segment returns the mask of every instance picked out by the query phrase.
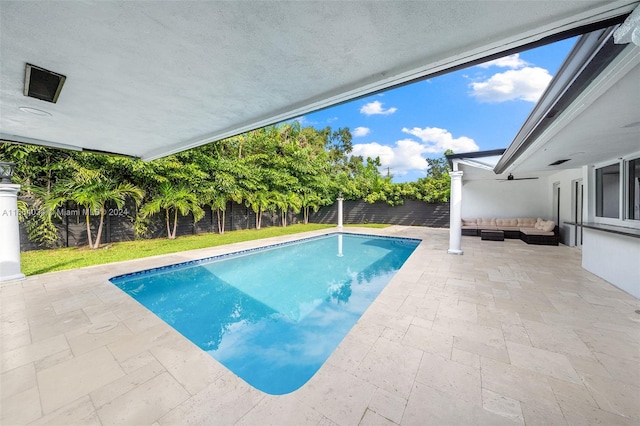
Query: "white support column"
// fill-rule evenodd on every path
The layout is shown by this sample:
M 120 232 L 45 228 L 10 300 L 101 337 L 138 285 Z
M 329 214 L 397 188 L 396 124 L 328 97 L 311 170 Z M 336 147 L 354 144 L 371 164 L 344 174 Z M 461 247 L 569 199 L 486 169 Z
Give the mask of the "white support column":
M 0 184 L 0 281 L 18 280 L 26 278 L 21 272 L 20 257 L 20 245 L 17 200 L 17 195 L 21 185 L 9 184 Z
M 338 228 L 342 228 L 343 226 L 343 200 L 345 200 L 341 197 L 337 199 L 338 203 Z
M 451 171 L 449 174 L 451 178 L 450 205 L 450 239 L 448 253 L 461 255 L 464 253 L 461 249 L 461 215 L 462 193 L 462 181 L 463 171 Z

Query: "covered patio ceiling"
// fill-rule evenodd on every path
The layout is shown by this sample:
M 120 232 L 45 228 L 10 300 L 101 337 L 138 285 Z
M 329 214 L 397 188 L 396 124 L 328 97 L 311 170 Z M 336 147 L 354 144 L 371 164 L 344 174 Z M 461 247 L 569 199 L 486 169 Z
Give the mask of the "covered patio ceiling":
M 638 2 L 629 0 L 531 1 L 450 1 L 262 2 L 224 2 L 202 1 L 162 2 L 93 1 L 63 2 L 0 1 L 0 136 L 2 140 L 124 154 L 150 160 L 330 106 L 496 56 L 623 20 Z M 23 96 L 26 63 L 66 75 L 66 81 L 56 104 Z

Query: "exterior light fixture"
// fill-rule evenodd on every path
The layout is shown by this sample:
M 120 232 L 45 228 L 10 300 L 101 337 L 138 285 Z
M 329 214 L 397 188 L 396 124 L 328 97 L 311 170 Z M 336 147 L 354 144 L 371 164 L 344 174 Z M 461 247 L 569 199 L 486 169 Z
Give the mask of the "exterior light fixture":
M 15 166 L 15 163 L 7 162 L 0 162 L 0 183 L 3 184 L 11 184 L 11 178 L 13 175 L 14 170 Z

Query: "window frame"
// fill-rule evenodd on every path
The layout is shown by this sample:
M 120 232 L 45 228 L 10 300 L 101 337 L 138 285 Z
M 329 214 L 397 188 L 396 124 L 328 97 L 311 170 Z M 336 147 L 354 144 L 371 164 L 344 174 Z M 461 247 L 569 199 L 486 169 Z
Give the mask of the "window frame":
M 640 151 L 625 156 L 594 164 L 589 169 L 589 184 L 593 189 L 588 191 L 592 197 L 589 203 L 589 217 L 592 222 L 597 223 L 618 226 L 628 227 L 640 229 L 640 219 L 634 219 L 629 215 L 630 201 L 630 187 L 629 183 L 630 175 L 630 161 L 640 161 Z M 620 172 L 619 184 L 618 213 L 618 217 L 611 217 L 597 216 L 597 170 L 617 164 Z

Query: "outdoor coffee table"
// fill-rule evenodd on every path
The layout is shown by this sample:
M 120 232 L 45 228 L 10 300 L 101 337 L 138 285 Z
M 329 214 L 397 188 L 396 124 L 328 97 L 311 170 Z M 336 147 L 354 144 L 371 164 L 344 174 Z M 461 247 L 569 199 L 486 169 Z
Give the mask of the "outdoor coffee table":
M 504 231 L 500 230 L 481 230 L 481 240 L 500 241 L 504 241 Z

